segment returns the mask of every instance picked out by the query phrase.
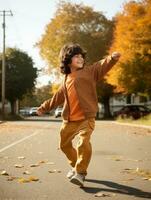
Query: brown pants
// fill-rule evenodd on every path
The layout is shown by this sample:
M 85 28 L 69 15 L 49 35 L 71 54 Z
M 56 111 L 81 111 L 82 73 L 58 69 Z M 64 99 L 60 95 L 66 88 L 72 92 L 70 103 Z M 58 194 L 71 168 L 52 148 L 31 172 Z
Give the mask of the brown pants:
M 83 121 L 65 122 L 65 120 L 62 124 L 60 134 L 60 146 L 61 150 L 65 153 L 66 157 L 67 157 L 70 164 L 78 173 L 87 174 L 87 169 L 91 158 L 92 150 L 90 141 L 90 137 L 94 129 L 95 125 L 95 119 L 93 118 L 88 118 L 90 119 L 82 120 Z M 79 139 L 76 150 L 73 146 L 72 141 L 77 134 L 79 137 Z

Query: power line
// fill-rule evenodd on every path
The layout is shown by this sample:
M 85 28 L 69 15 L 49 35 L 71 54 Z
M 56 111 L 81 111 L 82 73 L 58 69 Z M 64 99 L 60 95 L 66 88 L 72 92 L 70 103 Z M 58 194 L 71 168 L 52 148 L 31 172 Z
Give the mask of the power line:
M 2 98 L 2 119 L 5 119 L 5 75 L 6 71 L 5 60 L 5 32 L 6 24 L 5 20 L 6 16 L 13 16 L 13 14 L 11 10 L 7 11 L 8 10 L 2 10 L 4 11 L 0 11 L 0 16 L 4 17 L 3 18 L 2 29 L 3 27 L 3 50 L 2 65 L 2 96 L 1 94 Z

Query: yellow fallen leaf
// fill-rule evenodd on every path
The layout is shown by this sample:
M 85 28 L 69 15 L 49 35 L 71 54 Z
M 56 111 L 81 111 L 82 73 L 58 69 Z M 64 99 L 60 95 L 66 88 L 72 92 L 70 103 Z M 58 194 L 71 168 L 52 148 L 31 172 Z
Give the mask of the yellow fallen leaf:
M 20 183 L 28 183 L 34 181 L 38 181 L 39 179 L 35 177 L 31 177 L 33 176 L 30 177 L 25 179 L 26 178 L 19 178 L 18 181 Z
M 32 176 L 28 178 L 30 179 L 28 180 L 33 181 L 38 181 L 39 179 L 35 177 Z
M 124 169 L 124 172 L 131 174 L 138 175 L 138 176 L 142 176 L 144 180 L 151 180 L 151 171 L 147 170 L 141 169 L 137 167 L 136 169 Z
M 22 178 L 19 178 L 18 181 L 20 183 L 27 183 L 32 182 L 28 179 Z
M 150 178 L 145 177 L 141 179 L 146 180 L 151 181 L 151 178 Z
M 0 175 L 1 174 L 2 175 L 8 176 L 9 175 L 5 170 L 1 171 Z

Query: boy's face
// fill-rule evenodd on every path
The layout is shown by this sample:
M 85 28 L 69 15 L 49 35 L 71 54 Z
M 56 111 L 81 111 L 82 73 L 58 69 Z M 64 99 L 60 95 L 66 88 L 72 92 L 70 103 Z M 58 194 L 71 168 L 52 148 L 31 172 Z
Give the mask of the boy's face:
M 84 63 L 84 59 L 82 55 L 80 54 L 76 54 L 78 55 L 74 55 L 71 60 L 71 64 L 69 64 L 69 66 L 71 70 L 72 71 L 76 71 L 78 69 L 83 67 Z

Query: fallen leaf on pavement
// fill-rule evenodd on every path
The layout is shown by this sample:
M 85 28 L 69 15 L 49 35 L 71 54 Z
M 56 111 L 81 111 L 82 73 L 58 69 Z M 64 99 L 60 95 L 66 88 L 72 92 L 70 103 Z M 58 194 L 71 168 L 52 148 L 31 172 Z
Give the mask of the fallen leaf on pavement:
M 116 158 L 113 160 L 118 161 L 122 161 L 122 159 Z
M 35 177 L 32 176 L 28 178 L 30 179 L 28 180 L 33 181 L 38 181 L 39 179 Z
M 59 170 L 53 169 L 55 170 L 50 170 L 47 172 L 52 173 L 56 173 L 54 172 L 58 173 L 61 173 L 61 170 Z
M 31 181 L 29 179 L 21 178 L 19 178 L 18 181 L 20 183 L 29 183 Z
M 151 178 L 143 178 L 141 179 L 151 181 Z
M 133 170 L 133 168 L 125 168 L 124 170 L 125 172 L 128 171 Z
M 43 160 L 38 162 L 41 163 L 39 164 L 47 162 Z
M 34 164 L 30 165 L 30 167 L 38 167 L 40 165 L 38 164 Z
M 125 172 L 129 174 L 133 174 L 136 175 L 144 177 L 143 178 L 143 180 L 151 180 L 151 171 L 147 170 L 144 170 L 137 167 L 136 169 L 128 168 L 124 169 L 123 173 L 124 172 Z
M 101 192 L 97 193 L 93 196 L 98 197 L 111 197 L 111 195 L 110 194 L 106 194 Z
M 1 171 L 0 175 L 1 174 L 2 175 L 8 176 L 9 175 L 5 170 Z
M 19 160 L 24 159 L 26 158 L 23 156 L 19 156 L 18 159 L 21 159 Z
M 55 173 L 55 171 L 54 170 L 50 170 L 47 172 L 51 173 Z
M 14 166 L 17 168 L 22 168 L 25 167 L 21 164 L 15 164 Z
M 32 176 L 28 178 L 19 178 L 18 181 L 20 183 L 28 183 L 33 181 L 36 182 L 34 181 L 39 181 L 39 179 L 35 177 Z
M 28 171 L 24 171 L 23 174 L 28 175 L 30 175 L 32 173 Z
M 10 177 L 6 180 L 8 181 L 12 181 L 18 178 L 16 177 Z
M 123 156 L 118 156 L 120 157 L 114 156 L 111 157 L 107 159 L 111 159 L 115 161 L 129 161 L 138 162 L 142 162 L 142 160 L 132 159 L 127 158 L 123 158 Z
M 116 161 L 124 161 L 123 156 L 113 156 L 106 159 L 110 159 Z

